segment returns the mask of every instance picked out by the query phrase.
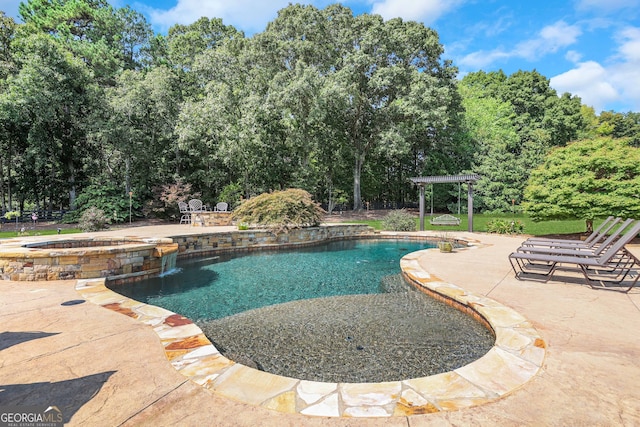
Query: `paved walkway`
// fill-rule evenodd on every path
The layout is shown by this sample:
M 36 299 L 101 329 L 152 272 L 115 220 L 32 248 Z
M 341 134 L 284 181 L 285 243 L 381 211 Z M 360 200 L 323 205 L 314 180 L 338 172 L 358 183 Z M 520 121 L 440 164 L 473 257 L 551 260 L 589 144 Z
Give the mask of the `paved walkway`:
M 640 287 L 627 294 L 591 289 L 579 283 L 551 282 L 547 284 L 515 281 L 506 257 L 523 239 L 479 234 L 458 233 L 487 243 L 486 247 L 449 254 L 429 250 L 419 261 L 426 269 L 445 280 L 497 300 L 521 313 L 530 320 L 548 343 L 548 352 L 542 372 L 518 391 L 488 404 L 458 411 L 408 417 L 356 419 L 318 418 L 284 414 L 224 399 L 187 380 L 168 363 L 159 340 L 151 328 L 121 314 L 84 302 L 74 288 L 75 282 L 0 282 L 0 405 L 58 405 L 70 425 L 112 426 L 120 425 L 297 426 L 394 426 L 469 425 L 640 425 Z M 180 226 L 157 226 L 98 233 L 147 237 L 158 237 L 212 230 Z

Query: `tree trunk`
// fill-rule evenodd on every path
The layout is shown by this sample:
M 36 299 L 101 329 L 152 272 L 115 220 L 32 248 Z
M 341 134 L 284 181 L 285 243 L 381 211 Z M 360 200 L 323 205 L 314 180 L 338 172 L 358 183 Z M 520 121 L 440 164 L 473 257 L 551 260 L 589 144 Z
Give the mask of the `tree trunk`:
M 12 195 L 11 177 L 11 173 L 12 167 L 11 169 L 12 161 L 12 152 L 11 143 L 9 146 L 7 164 L 7 186 L 8 206 L 8 210 L 12 210 L 13 203 L 12 205 L 13 198 Z
M 363 205 L 361 195 L 361 176 L 362 168 L 364 161 L 364 154 L 356 154 L 355 158 L 354 173 L 354 191 L 353 196 L 354 200 L 353 211 L 360 211 L 363 209 Z
M 75 172 L 75 168 L 73 164 L 73 160 L 70 159 L 68 164 L 69 172 L 69 205 L 71 210 L 76 209 L 76 195 L 77 197 L 76 191 Z
M 8 210 L 6 207 L 5 189 L 4 184 L 4 158 L 0 156 L 0 210 L 0 214 L 3 213 Z
M 327 189 L 328 191 L 328 198 L 327 213 L 330 214 L 331 214 L 334 208 L 335 203 L 332 197 L 332 186 L 330 185 L 329 184 Z
M 55 181 L 54 177 L 55 178 L 53 170 L 51 170 L 50 173 L 50 184 L 47 189 L 47 193 L 45 196 L 45 202 L 44 207 L 46 211 L 53 212 L 55 193 L 56 190 L 53 184 Z M 48 195 L 48 205 L 46 200 Z

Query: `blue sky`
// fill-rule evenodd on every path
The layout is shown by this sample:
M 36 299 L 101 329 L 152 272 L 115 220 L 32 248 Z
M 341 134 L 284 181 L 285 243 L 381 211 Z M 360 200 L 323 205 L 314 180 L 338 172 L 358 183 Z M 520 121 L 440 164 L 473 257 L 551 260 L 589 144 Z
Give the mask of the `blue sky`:
M 445 48 L 444 59 L 451 59 L 459 69 L 461 78 L 467 73 L 480 70 L 493 71 L 501 69 L 507 74 L 522 70 L 536 70 L 551 80 L 551 86 L 560 93 L 569 92 L 582 98 L 583 103 L 594 107 L 597 113 L 603 110 L 640 112 L 640 0 L 347 0 L 342 3 L 357 13 L 377 13 L 388 19 L 395 17 L 422 22 L 437 31 Z M 202 16 L 222 18 L 224 22 L 244 31 L 247 36 L 264 30 L 267 23 L 275 18 L 278 11 L 294 1 L 286 0 L 109 0 L 116 8 L 127 4 L 144 14 L 157 32 L 165 32 L 173 23 L 190 24 Z M 17 17 L 18 0 L 0 0 L 0 8 L 10 16 Z M 321 8 L 335 2 L 322 0 L 300 1 Z

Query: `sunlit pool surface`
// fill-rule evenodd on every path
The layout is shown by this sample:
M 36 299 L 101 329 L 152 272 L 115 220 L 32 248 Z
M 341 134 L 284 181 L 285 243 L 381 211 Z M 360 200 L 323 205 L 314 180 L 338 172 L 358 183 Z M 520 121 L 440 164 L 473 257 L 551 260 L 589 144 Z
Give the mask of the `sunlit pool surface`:
M 118 292 L 137 300 L 166 308 L 194 320 L 222 353 L 230 359 L 271 373 L 308 380 L 332 382 L 382 382 L 427 376 L 457 368 L 481 357 L 492 347 L 495 338 L 488 330 L 470 317 L 416 290 L 400 277 L 399 261 L 405 254 L 433 246 L 426 242 L 398 240 L 352 240 L 328 243 L 303 249 L 232 254 L 179 263 L 176 274 L 112 288 Z

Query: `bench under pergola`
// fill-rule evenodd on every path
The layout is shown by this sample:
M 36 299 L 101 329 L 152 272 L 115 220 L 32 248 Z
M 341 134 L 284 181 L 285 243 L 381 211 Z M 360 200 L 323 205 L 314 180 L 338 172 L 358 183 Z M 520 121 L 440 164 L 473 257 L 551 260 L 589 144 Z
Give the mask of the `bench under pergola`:
M 467 175 L 430 176 L 410 178 L 411 181 L 420 188 L 420 200 L 419 204 L 420 212 L 420 231 L 424 230 L 425 191 L 425 187 L 427 184 L 448 183 L 467 183 L 468 199 L 468 231 L 473 232 L 473 184 L 481 177 L 476 174 L 469 174 Z

